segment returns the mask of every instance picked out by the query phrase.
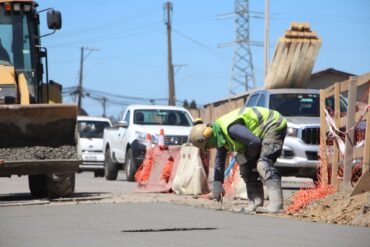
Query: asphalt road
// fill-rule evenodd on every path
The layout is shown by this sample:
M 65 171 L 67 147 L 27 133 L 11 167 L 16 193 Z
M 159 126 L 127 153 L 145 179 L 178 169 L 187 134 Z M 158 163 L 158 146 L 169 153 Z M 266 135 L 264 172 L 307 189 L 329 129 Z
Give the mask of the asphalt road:
M 355 227 L 298 221 L 272 217 L 252 215 L 237 214 L 229 212 L 164 203 L 155 202 L 127 203 L 97 203 L 86 204 L 76 202 L 72 204 L 45 203 L 41 200 L 33 200 L 29 198 L 27 181 L 27 177 L 14 177 L 10 179 L 0 177 L 0 246 L 92 246 L 230 246 L 363 246 L 370 247 L 370 228 Z M 107 181 L 102 178 L 94 178 L 91 173 L 83 173 L 77 175 L 76 186 L 76 196 L 91 198 L 95 196 L 103 196 L 107 193 L 116 193 L 132 191 L 137 184 L 126 182 L 124 176 L 120 174 L 118 181 Z M 296 179 L 284 179 L 285 187 L 298 188 L 308 181 Z
M 47 246 L 59 247 L 72 246 L 121 246 L 252 246 L 276 246 L 280 247 L 293 246 L 347 246 L 368 247 L 370 242 L 369 229 L 336 225 L 302 222 L 263 216 L 245 215 L 163 203 L 126 203 L 124 204 L 91 204 L 77 205 L 6 207 L 0 209 L 0 246 L 36 246 L 40 247 Z

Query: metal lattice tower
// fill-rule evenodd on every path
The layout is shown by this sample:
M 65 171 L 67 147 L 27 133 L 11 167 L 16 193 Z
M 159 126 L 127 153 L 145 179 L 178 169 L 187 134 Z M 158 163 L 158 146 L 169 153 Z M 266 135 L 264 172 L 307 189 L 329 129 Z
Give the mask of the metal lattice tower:
M 236 47 L 234 51 L 232 68 L 229 94 L 234 95 L 255 87 L 255 79 L 252 59 L 250 35 L 249 34 L 249 19 L 250 15 L 249 8 L 249 0 L 235 0 L 235 10 L 234 14 L 235 28 L 236 37 L 235 44 L 236 42 Z

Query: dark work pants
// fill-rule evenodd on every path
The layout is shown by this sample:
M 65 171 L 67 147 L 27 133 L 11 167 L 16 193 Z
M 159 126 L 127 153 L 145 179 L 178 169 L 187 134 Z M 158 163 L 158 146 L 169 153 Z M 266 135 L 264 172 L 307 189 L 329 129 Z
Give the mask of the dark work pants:
M 256 168 L 258 162 L 262 161 L 266 163 L 268 166 L 266 170 L 266 179 L 280 179 L 281 177 L 277 169 L 274 165 L 277 159 L 281 154 L 284 140 L 286 135 L 287 128 L 285 127 L 277 131 L 276 129 L 270 128 L 262 139 L 262 144 L 261 149 L 259 154 L 256 158 L 249 160 L 244 164 L 240 164 L 240 173 L 242 177 L 246 183 L 255 183 L 259 180 L 259 175 Z

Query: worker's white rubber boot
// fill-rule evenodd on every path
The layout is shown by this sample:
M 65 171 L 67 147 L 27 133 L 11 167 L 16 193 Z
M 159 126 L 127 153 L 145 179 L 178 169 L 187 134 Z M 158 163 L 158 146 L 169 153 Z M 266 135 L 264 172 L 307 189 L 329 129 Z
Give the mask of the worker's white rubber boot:
M 264 200 L 264 198 L 263 183 L 260 181 L 256 183 L 247 183 L 247 189 L 248 203 L 248 207 L 244 208 L 244 212 L 248 214 L 253 212 L 255 211 L 257 207 L 263 206 Z
M 268 193 L 269 199 L 269 203 L 267 207 L 259 207 L 256 209 L 256 213 L 282 213 L 283 211 L 283 196 L 281 186 L 281 179 L 268 179 L 270 180 L 266 180 L 266 188 Z

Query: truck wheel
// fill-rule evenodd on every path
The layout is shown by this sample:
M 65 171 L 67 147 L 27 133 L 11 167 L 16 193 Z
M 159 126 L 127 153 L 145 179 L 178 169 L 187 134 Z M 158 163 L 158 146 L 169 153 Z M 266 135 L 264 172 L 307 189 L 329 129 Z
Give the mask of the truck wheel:
M 116 180 L 118 175 L 118 169 L 115 164 L 112 160 L 110 153 L 110 149 L 108 147 L 105 153 L 105 160 L 104 164 L 105 172 L 105 178 L 108 180 Z
M 72 196 L 74 192 L 75 186 L 75 173 L 71 174 L 72 173 L 63 174 L 47 174 L 46 177 L 46 183 L 48 192 L 48 196 L 52 198 L 59 197 L 65 197 Z
M 128 149 L 126 153 L 125 165 L 125 169 L 126 175 L 128 181 L 134 181 L 135 179 L 135 175 L 137 168 L 136 168 L 131 149 Z
M 39 175 L 30 175 L 28 176 L 29 188 L 32 196 L 36 198 L 45 197 L 47 197 L 48 193 L 47 194 L 46 176 L 43 174 Z

